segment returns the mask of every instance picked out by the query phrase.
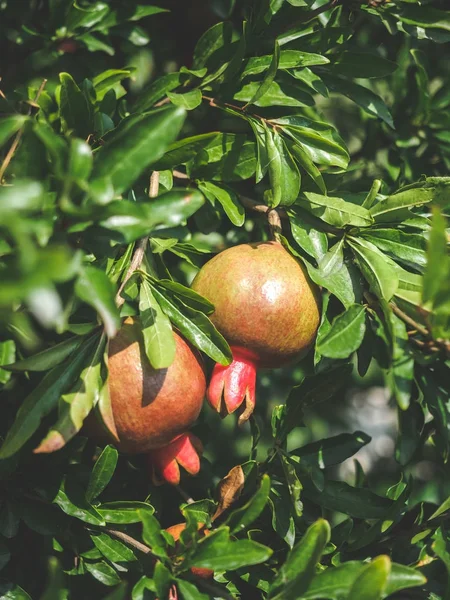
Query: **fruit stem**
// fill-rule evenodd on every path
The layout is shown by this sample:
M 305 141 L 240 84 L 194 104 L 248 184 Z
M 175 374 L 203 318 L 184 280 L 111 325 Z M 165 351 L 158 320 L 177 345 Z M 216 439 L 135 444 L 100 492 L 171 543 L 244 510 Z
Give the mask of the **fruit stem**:
M 273 208 L 268 211 L 267 215 L 269 226 L 270 233 L 273 240 L 277 240 L 277 236 L 282 233 L 282 228 L 280 215 L 277 209 Z
M 144 259 L 146 249 L 148 244 L 149 236 L 145 236 L 138 241 L 135 247 L 131 261 L 126 274 L 120 286 L 116 296 L 116 304 L 119 309 L 124 304 L 125 300 L 121 295 L 127 283 L 135 271 L 139 269 Z M 159 189 L 159 171 L 153 171 L 150 177 L 149 190 L 148 196 L 151 198 L 157 197 Z

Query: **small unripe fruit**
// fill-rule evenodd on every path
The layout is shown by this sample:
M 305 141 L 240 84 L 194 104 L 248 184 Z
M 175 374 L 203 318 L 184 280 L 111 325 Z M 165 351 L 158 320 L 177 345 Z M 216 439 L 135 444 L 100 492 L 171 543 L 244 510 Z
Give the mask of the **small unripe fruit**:
M 179 538 L 186 527 L 186 523 L 174 524 L 165 530 L 171 534 L 175 541 L 178 542 Z M 213 577 L 214 573 L 211 569 L 204 568 L 200 567 L 191 567 L 192 574 L 205 579 L 209 579 Z M 205 536 L 209 534 L 209 530 L 204 528 L 204 523 L 198 523 L 198 529 L 201 530 L 201 535 Z M 175 551 L 177 548 L 177 544 L 175 544 Z

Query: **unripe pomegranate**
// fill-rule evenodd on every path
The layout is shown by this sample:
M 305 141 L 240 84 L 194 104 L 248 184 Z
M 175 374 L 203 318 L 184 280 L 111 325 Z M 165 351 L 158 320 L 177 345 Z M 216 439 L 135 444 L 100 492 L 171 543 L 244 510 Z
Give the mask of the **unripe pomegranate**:
M 229 366 L 215 365 L 207 393 L 208 402 L 223 416 L 233 412 L 240 407 L 242 411 L 239 421 L 244 422 L 253 412 L 255 402 L 256 368 L 273 368 L 282 366 L 302 357 L 313 343 L 320 322 L 320 297 L 318 288 L 309 278 L 303 266 L 276 241 L 236 245 L 218 254 L 203 266 L 192 283 L 192 288 L 214 304 L 215 309 L 210 318 L 229 343 L 233 354 L 233 361 Z
M 151 461 L 163 477 L 171 483 L 179 483 L 179 463 L 192 474 L 196 474 L 200 467 L 197 451 L 201 451 L 201 445 L 195 436 L 186 432 L 199 416 L 206 388 L 206 378 L 200 356 L 178 333 L 174 332 L 176 347 L 175 358 L 169 368 L 153 369 L 145 355 L 139 321 L 128 317 L 115 338 L 110 341 L 108 362 L 109 374 L 108 380 L 113 422 L 110 426 L 117 438 L 113 442 L 121 451 L 132 454 L 149 452 Z M 98 438 L 100 433 L 98 424 L 93 425 L 91 418 L 87 428 Z
M 171 534 L 175 541 L 178 542 L 179 538 L 186 527 L 186 523 L 174 524 L 165 530 Z M 209 579 L 213 577 L 214 573 L 211 569 L 199 567 L 191 567 L 190 571 L 195 575 L 204 579 Z M 201 532 L 202 537 L 209 534 L 209 530 L 204 528 L 204 524 L 199 522 L 198 528 Z M 175 544 L 175 552 L 177 549 L 177 544 Z

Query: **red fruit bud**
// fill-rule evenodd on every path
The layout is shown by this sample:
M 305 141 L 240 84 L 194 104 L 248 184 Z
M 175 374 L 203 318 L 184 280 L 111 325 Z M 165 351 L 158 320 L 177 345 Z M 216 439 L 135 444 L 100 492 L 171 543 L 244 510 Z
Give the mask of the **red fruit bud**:
M 255 393 L 256 383 L 257 361 L 256 357 L 249 352 L 232 346 L 233 362 L 227 366 L 216 364 L 213 370 L 207 394 L 207 399 L 210 404 L 222 417 L 232 413 L 242 406 L 244 407 L 239 418 L 239 423 L 245 422 L 252 413 L 255 405 Z
M 193 434 L 188 432 L 177 437 L 164 447 L 153 450 L 148 454 L 149 462 L 152 470 L 152 474 L 155 484 L 160 484 L 166 482 L 172 485 L 178 485 L 180 481 L 180 466 L 184 468 L 190 475 L 196 475 L 200 469 L 200 456 L 203 451 L 202 442 Z

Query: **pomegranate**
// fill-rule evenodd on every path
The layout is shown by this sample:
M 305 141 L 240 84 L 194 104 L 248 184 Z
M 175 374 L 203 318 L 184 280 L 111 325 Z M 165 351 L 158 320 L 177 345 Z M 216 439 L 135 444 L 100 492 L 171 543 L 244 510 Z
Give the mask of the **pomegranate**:
M 309 278 L 303 266 L 292 257 L 281 244 L 275 241 L 237 245 L 218 254 L 203 266 L 192 283 L 192 288 L 214 304 L 215 309 L 210 318 L 229 343 L 233 354 L 233 361 L 229 366 L 215 365 L 207 393 L 208 402 L 223 416 L 241 408 L 239 423 L 245 422 L 253 412 L 255 401 L 256 372 L 258 368 L 276 368 L 300 358 L 307 352 L 314 340 L 320 322 L 320 297 L 318 288 Z
M 171 534 L 175 541 L 178 542 L 179 538 L 186 527 L 186 523 L 180 523 L 171 526 L 165 530 Z M 190 571 L 195 575 L 204 579 L 209 579 L 213 577 L 214 573 L 211 569 L 199 567 L 191 567 Z M 209 530 L 204 528 L 204 523 L 198 523 L 198 528 L 201 533 L 202 537 L 209 534 Z M 175 553 L 177 550 L 177 544 L 175 544 Z
M 143 346 L 140 324 L 137 319 L 127 318 L 115 338 L 111 340 L 109 350 L 109 389 L 113 421 L 109 427 L 109 439 L 114 432 L 114 443 L 121 451 L 132 454 L 149 453 L 151 463 L 163 478 L 176 485 L 180 479 L 179 464 L 192 474 L 196 474 L 200 467 L 198 454 L 201 450 L 201 443 L 190 433 L 185 433 L 199 416 L 206 388 L 206 378 L 200 356 L 178 333 L 174 332 L 176 346 L 175 359 L 169 368 L 155 370 L 148 361 Z M 99 424 L 92 424 L 92 417 L 86 427 L 98 438 L 101 434 Z M 105 440 L 105 425 L 102 436 Z

